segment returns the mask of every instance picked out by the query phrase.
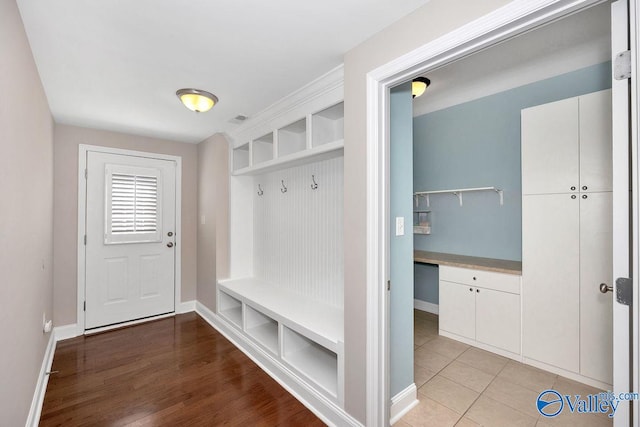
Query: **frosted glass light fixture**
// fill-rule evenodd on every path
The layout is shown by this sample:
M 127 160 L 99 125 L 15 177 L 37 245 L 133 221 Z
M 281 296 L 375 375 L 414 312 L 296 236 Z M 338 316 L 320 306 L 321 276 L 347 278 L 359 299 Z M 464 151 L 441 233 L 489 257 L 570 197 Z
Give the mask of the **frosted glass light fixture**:
M 205 112 L 211 109 L 214 105 L 218 103 L 218 98 L 214 95 L 208 92 L 201 90 L 189 88 L 177 90 L 176 94 L 185 107 L 195 112 Z
M 412 82 L 412 97 L 415 98 L 420 96 L 425 92 L 427 88 L 430 84 L 431 83 L 429 79 L 425 77 L 416 77 Z

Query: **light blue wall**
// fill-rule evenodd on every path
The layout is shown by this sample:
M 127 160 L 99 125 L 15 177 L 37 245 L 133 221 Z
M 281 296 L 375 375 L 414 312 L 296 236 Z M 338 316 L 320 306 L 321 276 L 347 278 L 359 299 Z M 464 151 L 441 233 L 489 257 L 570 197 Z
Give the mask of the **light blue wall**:
M 463 196 L 464 207 L 460 207 L 456 197 L 448 194 L 431 196 L 432 235 L 415 235 L 414 242 L 416 249 L 475 256 L 514 260 L 521 260 L 521 236 L 520 113 L 521 109 L 605 89 L 611 88 L 611 63 L 607 62 L 523 86 L 414 118 L 413 126 L 414 136 L 413 158 L 415 191 L 494 186 L 504 190 L 504 205 L 500 206 L 496 193 L 470 193 Z M 433 267 L 416 265 L 416 297 L 437 304 L 437 275 Z
M 392 398 L 413 383 L 413 292 L 414 288 L 413 265 L 412 200 L 413 187 L 412 148 L 413 144 L 412 121 L 412 106 L 411 83 L 406 83 L 392 90 L 390 101 L 390 216 L 391 220 L 390 257 L 390 275 L 392 285 L 390 295 L 390 394 Z M 395 217 L 405 217 L 405 235 L 395 236 Z

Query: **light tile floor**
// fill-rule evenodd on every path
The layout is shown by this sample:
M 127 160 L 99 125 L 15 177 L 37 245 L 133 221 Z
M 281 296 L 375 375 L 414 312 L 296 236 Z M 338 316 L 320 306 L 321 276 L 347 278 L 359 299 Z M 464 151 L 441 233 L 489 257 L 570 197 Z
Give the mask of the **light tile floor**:
M 396 427 L 449 427 L 485 426 L 489 427 L 512 426 L 611 426 L 613 421 L 605 415 L 573 414 L 566 409 L 556 418 L 544 418 L 536 411 L 536 399 L 541 391 L 552 388 L 564 393 L 585 395 L 600 393 L 597 389 L 565 378 L 438 335 L 438 316 L 415 309 L 414 336 L 414 377 L 420 403 L 395 424 Z

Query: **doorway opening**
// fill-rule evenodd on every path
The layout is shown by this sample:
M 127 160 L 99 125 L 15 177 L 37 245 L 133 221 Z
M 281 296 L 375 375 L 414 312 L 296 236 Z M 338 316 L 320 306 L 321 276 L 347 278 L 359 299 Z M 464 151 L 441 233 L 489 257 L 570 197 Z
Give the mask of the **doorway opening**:
M 391 65 L 386 69 L 383 67 L 371 73 L 369 81 L 369 94 L 375 106 L 379 107 L 382 105 L 389 106 L 389 94 L 385 91 L 401 82 L 406 81 L 408 77 L 412 77 L 418 74 L 415 70 L 420 70 L 420 75 L 424 75 L 431 79 L 432 83 L 434 99 L 431 101 L 435 107 L 432 111 L 428 111 L 424 114 L 433 113 L 457 105 L 465 103 L 464 97 L 471 95 L 467 100 L 475 99 L 484 97 L 517 87 L 530 85 L 541 80 L 556 78 L 560 75 L 564 75 L 586 69 L 590 67 L 596 67 L 600 66 L 604 68 L 611 66 L 602 64 L 610 60 L 609 39 L 610 35 L 608 31 L 604 31 L 604 38 L 602 38 L 605 55 L 599 58 L 592 56 L 588 58 L 589 54 L 593 54 L 594 52 L 589 53 L 585 52 L 578 52 L 586 62 L 584 62 L 582 67 L 575 67 L 575 62 L 572 66 L 570 61 L 562 62 L 559 67 L 551 70 L 551 74 L 546 76 L 543 74 L 549 70 L 546 70 L 541 73 L 537 70 L 533 69 L 534 75 L 527 75 L 520 70 L 521 74 L 515 73 L 497 82 L 493 82 L 497 86 L 489 86 L 486 79 L 477 88 L 477 92 L 471 92 L 472 88 L 461 83 L 460 93 L 454 94 L 462 97 L 457 99 L 451 94 L 442 91 L 442 97 L 438 101 L 442 101 L 446 104 L 437 105 L 437 98 L 434 84 L 437 79 L 433 78 L 439 71 L 445 73 L 447 77 L 450 75 L 455 75 L 455 73 L 447 74 L 451 69 L 447 70 L 448 67 L 442 64 L 451 64 L 451 58 L 457 55 L 458 58 L 465 56 L 465 60 L 472 60 L 472 55 L 467 56 L 471 52 L 467 51 L 462 47 L 457 52 L 454 48 L 444 54 L 441 49 L 437 54 L 433 53 L 431 56 L 427 55 L 428 61 L 414 62 L 407 58 L 404 70 L 398 65 L 394 65 L 395 68 L 391 71 Z M 382 170 L 381 174 L 379 168 L 377 172 L 369 172 L 370 193 L 386 195 L 379 200 L 373 198 L 369 206 L 373 208 L 375 205 L 379 210 L 385 198 L 389 204 L 389 194 L 385 191 L 378 192 L 376 189 L 387 188 L 389 180 L 388 170 Z M 389 210 L 386 214 L 378 215 L 370 223 L 369 232 L 369 236 L 372 236 L 371 232 L 378 232 L 379 237 L 380 231 L 384 230 L 383 234 L 388 237 L 378 239 L 378 243 L 383 245 L 384 247 L 389 248 L 389 240 L 394 239 L 393 234 L 389 234 L 386 230 L 394 230 L 395 224 L 395 218 L 389 216 Z M 376 120 L 371 120 L 372 116 L 370 114 L 369 128 L 371 137 L 370 142 L 374 143 L 378 141 L 386 141 L 384 137 L 389 131 L 388 124 L 382 123 Z M 369 266 L 376 265 L 371 269 L 372 277 L 389 277 L 387 268 L 389 268 L 389 254 L 384 251 L 378 252 L 375 249 L 370 252 L 373 254 L 383 254 L 381 259 L 385 261 L 386 266 L 379 263 L 369 262 Z M 380 151 L 372 155 L 369 159 L 369 164 L 372 169 L 376 169 L 376 165 L 383 163 L 388 165 L 388 159 L 389 153 L 384 151 L 389 147 L 379 147 L 374 144 Z M 584 19 L 588 14 L 597 15 L 596 9 L 601 8 L 606 9 L 611 6 L 607 3 L 591 10 L 566 18 L 567 20 L 580 18 Z M 393 329 L 393 311 L 382 316 L 382 320 L 383 324 L 390 324 Z M 591 92 L 594 92 L 602 89 L 606 90 L 606 87 L 596 87 L 593 89 L 574 94 L 577 96 Z M 468 203 L 472 205 L 474 200 L 472 196 L 468 196 L 464 195 L 465 207 Z M 554 18 L 565 17 L 566 11 L 558 10 Z M 432 215 L 432 233 L 438 221 L 437 217 Z M 451 197 L 452 204 L 462 203 L 461 198 Z M 495 254 L 486 254 L 490 256 L 509 259 L 511 257 Z M 539 30 L 541 31 L 552 30 L 553 23 Z M 517 247 L 522 243 L 518 242 L 514 245 L 516 248 L 515 252 L 518 256 L 521 249 Z M 478 67 L 468 67 L 462 71 L 474 70 L 478 70 Z M 610 71 L 603 73 L 608 76 L 609 81 L 609 85 L 611 85 Z M 529 29 L 541 23 L 539 20 L 536 25 L 532 25 L 530 20 Z M 393 366 L 391 368 L 391 381 L 393 384 Z M 522 221 L 519 216 L 515 222 L 517 224 Z M 547 16 L 544 21 L 546 25 L 549 21 L 549 17 Z M 452 189 L 459 189 L 464 187 L 458 186 L 453 186 Z M 517 35 L 523 31 L 514 31 L 513 35 Z M 453 100 L 453 103 L 446 105 L 447 100 Z M 494 44 L 495 40 L 491 43 L 487 43 L 484 47 Z M 518 175 L 519 175 L 519 162 L 516 166 Z M 387 347 L 383 346 L 380 351 L 386 351 Z M 599 71 L 592 68 L 590 71 L 597 73 Z M 508 86 L 501 88 L 499 86 L 506 83 Z M 391 394 L 388 398 L 395 397 L 392 390 Z M 427 91 L 426 96 L 429 96 L 431 87 Z M 561 99 L 572 95 L 570 94 L 557 99 Z M 393 364 L 393 353 L 391 356 L 391 363 Z M 596 84 L 603 84 L 602 79 Z M 435 202 L 435 197 L 432 197 L 431 202 Z M 474 51 L 479 49 L 477 43 Z M 567 27 L 559 26 L 560 30 Z M 476 159 L 485 159 L 482 157 L 476 157 Z M 374 230 L 377 223 L 379 228 Z M 391 266 L 391 275 L 394 266 Z M 530 55 L 530 53 L 525 52 L 525 55 Z M 535 17 L 533 17 L 531 21 L 535 21 Z M 563 69 L 564 65 L 569 68 Z M 538 104 L 545 103 L 544 99 L 543 101 Z M 486 123 L 487 126 L 493 123 Z M 514 261 L 518 261 L 516 256 Z M 385 307 L 381 303 L 380 307 Z M 604 22 L 609 23 L 608 19 Z M 533 36 L 534 31 L 530 32 Z M 385 116 L 379 115 L 378 118 Z M 581 5 L 583 8 L 587 5 Z M 500 34 L 504 36 L 505 32 Z M 555 59 L 551 62 L 557 62 Z M 519 81 L 522 77 L 525 79 Z M 377 110 L 374 107 L 372 111 Z M 484 248 L 488 246 L 485 243 Z M 517 185 L 520 184 L 518 179 Z M 421 65 L 413 65 L 418 63 Z M 379 183 L 378 187 L 375 183 Z M 513 60 L 513 57 L 508 58 Z M 424 72 L 421 70 L 428 70 Z M 481 92 L 488 90 L 488 92 Z M 578 38 L 582 37 L 581 34 Z M 381 223 L 375 221 L 381 221 Z

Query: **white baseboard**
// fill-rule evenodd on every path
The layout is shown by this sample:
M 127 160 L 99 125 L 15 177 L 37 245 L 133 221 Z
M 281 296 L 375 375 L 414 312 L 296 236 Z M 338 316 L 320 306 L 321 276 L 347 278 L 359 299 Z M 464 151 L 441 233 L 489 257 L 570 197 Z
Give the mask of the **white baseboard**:
M 413 382 L 411 385 L 396 395 L 391 399 L 390 416 L 390 424 L 393 425 L 403 417 L 407 413 L 416 406 L 419 402 L 417 399 L 417 390 L 416 386 Z
M 181 314 L 196 311 L 196 300 L 192 300 L 190 301 L 186 301 L 180 302 L 176 308 L 176 314 Z
M 54 327 L 53 334 L 56 342 L 72 338 L 79 336 L 78 333 L 78 324 L 67 324 L 69 325 L 58 326 Z
M 49 339 L 44 355 L 39 375 L 31 405 L 27 420 L 25 425 L 28 427 L 37 427 L 39 423 L 41 413 L 49 376 L 47 373 L 50 371 L 55 351 L 56 343 L 55 333 L 51 333 Z
M 439 306 L 440 305 L 431 303 L 417 299 L 414 299 L 414 307 L 415 309 L 427 312 L 438 315 L 439 313 Z
M 524 357 L 522 362 L 532 366 L 564 377 L 605 391 L 612 390 L 613 386 L 604 382 L 583 376 L 579 374 L 538 361 L 530 358 Z
M 230 325 L 226 321 L 199 302 L 196 302 L 196 312 L 215 329 L 231 342 L 292 395 L 328 425 L 333 426 L 364 427 L 363 425 L 336 404 L 328 399 L 272 356 L 250 341 L 235 327 Z

